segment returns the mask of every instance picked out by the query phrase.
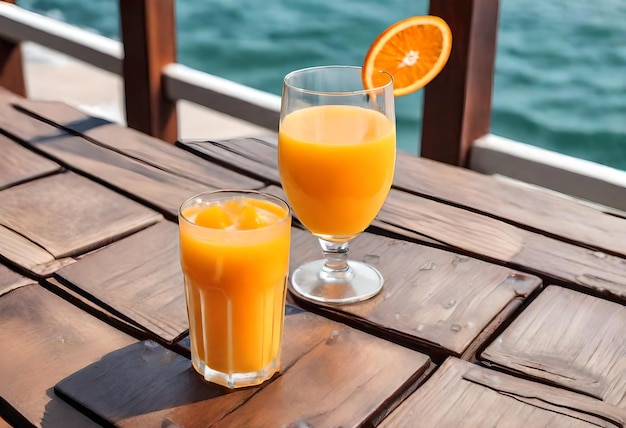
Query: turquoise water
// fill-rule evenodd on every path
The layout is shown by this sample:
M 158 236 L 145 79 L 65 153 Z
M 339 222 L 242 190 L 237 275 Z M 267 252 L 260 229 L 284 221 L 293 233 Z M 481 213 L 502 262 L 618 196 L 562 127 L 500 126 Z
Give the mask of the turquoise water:
M 492 132 L 498 135 L 626 170 L 626 2 L 622 0 L 501 0 L 500 22 L 492 114 Z M 282 77 L 293 69 L 322 64 L 360 64 L 367 49 L 376 36 L 389 25 L 408 16 L 427 13 L 427 1 L 385 0 L 180 0 L 176 3 L 180 63 L 275 94 L 280 94 Z M 119 39 L 117 0 L 80 1 L 72 0 L 17 0 L 21 6 L 115 38 Z M 417 154 L 421 127 L 422 91 L 397 99 L 398 147 L 404 151 Z

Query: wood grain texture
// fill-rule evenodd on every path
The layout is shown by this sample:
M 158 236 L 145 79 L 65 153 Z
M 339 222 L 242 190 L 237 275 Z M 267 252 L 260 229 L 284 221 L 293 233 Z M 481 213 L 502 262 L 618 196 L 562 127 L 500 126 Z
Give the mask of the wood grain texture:
M 626 302 L 626 258 L 615 256 L 599 251 L 575 245 L 519 228 L 505 222 L 463 209 L 434 201 L 393 189 L 378 216 L 379 224 L 391 224 L 406 230 L 405 237 L 415 240 L 413 231 L 417 231 L 436 242 L 442 247 L 469 254 L 474 257 L 500 262 L 555 281 L 572 284 L 583 289 L 591 290 L 596 294 L 606 294 L 617 300 Z M 403 232 L 395 228 L 390 228 L 397 233 Z
M 424 371 L 431 366 L 426 356 L 306 312 L 286 316 L 281 373 L 261 386 L 232 391 L 202 381 L 187 359 L 148 342 L 140 343 L 113 353 L 94 364 L 60 382 L 56 387 L 57 392 L 109 422 L 121 427 L 172 426 L 186 427 L 207 426 L 288 426 L 291 422 L 306 421 L 315 426 L 357 426 L 394 405 L 396 400 L 414 385 Z
M 50 275 L 55 271 L 66 265 L 74 262 L 74 259 L 68 257 L 57 259 L 49 252 L 35 243 L 21 235 L 1 225 L 0 226 L 0 255 L 5 258 L 8 262 L 19 268 L 29 272 L 34 275 L 40 277 L 46 277 Z
M 572 389 L 589 395 L 620 407 L 626 411 L 626 326 L 626 306 L 556 286 L 550 286 L 545 289 L 513 323 L 484 350 L 480 356 L 487 363 Z
M 33 284 L 34 282 L 32 279 L 25 277 L 10 269 L 7 266 L 0 264 L 0 296 L 9 292 L 15 289 L 29 284 Z
M 365 261 L 375 266 L 382 274 L 385 280 L 383 290 L 375 297 L 363 302 L 341 306 L 319 304 L 313 305 L 292 295 L 297 302 L 307 308 L 348 321 L 379 334 L 448 354 L 461 355 L 499 313 L 518 298 L 526 298 L 541 285 L 541 281 L 535 277 L 475 259 L 405 241 L 364 233 L 355 239 L 350 247 L 350 259 Z M 317 240 L 307 232 L 294 229 L 292 234 L 291 271 L 304 262 L 321 258 L 322 253 Z
M 179 148 L 146 134 L 87 114 L 64 103 L 59 102 L 24 100 L 14 103 L 25 111 L 34 116 L 82 136 L 99 145 L 174 175 L 204 184 L 212 188 L 227 188 L 235 185 L 246 188 L 256 188 L 261 185 L 254 180 L 243 177 L 229 168 L 225 168 L 215 163 L 210 163 Z
M 183 281 L 179 258 L 179 241 L 178 224 L 168 221 L 164 221 L 112 244 L 101 250 L 87 255 L 75 263 L 56 272 L 55 277 L 92 301 L 134 325 L 151 333 L 165 342 L 172 343 L 180 339 L 188 331 L 188 325 Z
M 18 412 L 33 425 L 42 427 L 65 426 L 93 427 L 98 426 L 52 393 L 52 388 L 58 381 L 90 364 L 116 349 L 129 345 L 134 339 L 101 322 L 37 285 L 29 285 L 17 289 L 0 297 L 0 341 L 2 348 L 0 355 L 0 366 L 2 370 L 2 380 L 0 384 L 0 397 L 13 409 L 8 409 L 0 402 L 0 413 L 5 414 L 12 410 Z
M 507 181 L 466 169 L 443 164 L 426 159 L 398 153 L 394 186 L 399 189 L 416 193 L 502 219 L 513 224 L 570 242 L 574 242 L 615 254 L 626 256 L 626 219 L 602 213 L 596 209 L 569 198 L 562 197 L 554 192 L 544 191 L 536 187 L 523 187 Z
M 50 174 L 61 170 L 61 166 L 27 149 L 6 137 L 0 134 L 0 145 L 2 152 L 2 156 L 0 156 L 0 190 L 22 182 L 34 179 L 44 175 Z
M 106 244 L 155 223 L 161 219 L 161 215 L 98 184 L 70 172 L 54 175 L 0 191 L 0 224 L 20 234 L 50 252 L 56 259 L 82 253 Z M 45 212 L 45 222 L 41 219 Z
M 273 184 L 280 185 L 280 179 L 278 171 L 277 158 L 277 146 L 263 139 L 255 138 L 235 139 L 215 141 L 198 141 L 178 142 L 177 145 L 208 160 L 219 163 L 227 167 L 250 175 L 268 181 Z
M 149 158 L 154 154 L 154 161 L 146 161 L 136 158 L 133 152 L 129 155 L 123 154 L 116 148 L 112 149 L 71 134 L 8 106 L 0 104 L 0 128 L 45 153 L 67 167 L 98 180 L 155 208 L 170 219 L 176 218 L 178 209 L 181 203 L 190 196 L 204 191 L 218 188 L 262 188 L 262 183 L 205 161 L 174 147 L 166 150 L 167 145 L 161 141 L 153 150 L 146 149 L 143 158 Z M 123 141 L 127 138 L 146 148 L 148 143 L 139 143 L 141 134 L 119 127 L 110 127 L 113 132 L 107 141 L 116 140 Z M 14 118 L 4 124 L 2 115 L 5 112 Z M 193 180 L 177 173 L 187 169 L 186 176 L 194 175 Z M 88 127 L 99 125 L 89 124 Z
M 626 414 L 620 409 L 589 397 L 561 389 L 517 378 L 450 357 L 435 373 L 432 377 L 406 400 L 387 418 L 380 424 L 381 428 L 404 426 L 444 427 L 501 427 L 505 428 L 546 427 L 623 427 L 626 420 Z

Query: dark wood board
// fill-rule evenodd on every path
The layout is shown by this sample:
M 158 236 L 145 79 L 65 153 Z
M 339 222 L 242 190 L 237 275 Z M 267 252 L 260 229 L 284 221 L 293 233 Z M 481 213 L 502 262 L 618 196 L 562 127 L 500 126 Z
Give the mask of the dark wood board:
M 245 178 L 233 171 L 213 163 L 206 162 L 198 157 L 156 138 L 133 129 L 89 115 L 65 103 L 48 101 L 22 100 L 15 104 L 25 111 L 56 126 L 61 127 L 85 138 L 101 146 L 147 164 L 176 176 L 199 182 L 213 188 L 227 188 L 236 185 L 245 188 L 254 188 L 259 187 L 260 183 Z
M 381 428 L 405 426 L 446 427 L 469 427 L 537 428 L 614 427 L 623 427 L 626 420 L 626 415 L 621 409 L 583 395 L 557 388 L 521 379 L 454 358 L 449 358 L 443 365 L 439 367 L 432 377 L 406 400 L 387 418 L 380 424 Z
M 286 316 L 281 373 L 262 386 L 232 391 L 202 381 L 191 367 L 189 360 L 150 342 L 142 342 L 112 353 L 97 363 L 61 381 L 56 387 L 56 391 L 84 410 L 89 410 L 107 422 L 122 427 L 175 426 L 184 427 L 207 426 L 249 426 L 252 419 L 254 426 L 288 426 L 291 422 L 305 421 L 316 426 L 357 426 L 367 420 L 389 411 L 389 407 L 414 387 L 422 375 L 431 365 L 427 356 L 306 312 L 296 312 Z
M 0 414 L 16 413 L 33 425 L 45 427 L 76 426 L 85 427 L 98 426 L 53 394 L 52 388 L 60 380 L 96 361 L 106 354 L 135 342 L 133 338 L 105 324 L 38 285 L 34 284 L 18 288 L 0 297 L 0 331 L 2 379 L 0 383 Z
M 465 352 L 498 315 L 510 305 L 529 296 L 541 286 L 541 279 L 508 268 L 449 252 L 413 243 L 365 233 L 355 239 L 350 245 L 349 258 L 369 262 L 381 272 L 385 280 L 382 291 L 376 296 L 366 301 L 342 306 L 309 303 L 292 294 L 294 300 L 304 307 L 345 321 L 394 340 L 404 340 L 414 346 L 426 346 L 430 351 L 459 356 Z M 290 267 L 292 271 L 302 263 L 321 258 L 322 252 L 317 240 L 306 231 L 293 231 Z
M 545 277 L 552 282 L 568 283 L 591 291 L 596 294 L 605 294 L 626 303 L 626 258 L 616 256 L 569 243 L 517 227 L 508 223 L 457 207 L 430 200 L 398 190 L 392 189 L 386 202 L 378 216 L 379 224 L 391 224 L 401 228 L 394 231 L 401 233 L 402 229 L 407 230 L 406 237 L 412 239 L 413 232 L 417 231 L 438 242 L 441 247 L 453 249 L 483 259 L 495 261 Z
M 626 306 L 556 286 L 549 286 L 481 353 L 480 359 L 493 366 L 519 373 L 580 392 L 620 407 L 626 411 Z
M 0 264 L 0 296 L 22 286 L 34 283 L 32 279 L 26 277 L 12 270 L 8 267 L 4 265 Z
M 188 325 L 183 281 L 179 258 L 179 239 L 178 226 L 175 222 L 164 221 L 117 242 L 101 250 L 87 255 L 75 263 L 56 272 L 55 277 L 107 311 L 111 312 L 142 329 L 147 330 L 164 342 L 173 343 L 187 333 Z
M 444 164 L 427 159 L 398 153 L 396 168 L 403 173 L 395 175 L 394 186 L 399 189 L 413 192 L 496 217 L 532 230 L 567 241 L 574 242 L 626 257 L 626 219 L 606 214 L 585 204 L 536 187 L 524 187 L 467 169 Z
M 96 183 L 70 172 L 66 172 L 42 178 L 0 191 L 0 224 L 16 232 L 45 249 L 57 259 L 82 253 L 106 244 L 150 225 L 162 219 L 160 214 Z M 45 213 L 45 221 L 42 221 L 42 213 Z
M 29 150 L 0 133 L 0 145 L 2 148 L 2 154 L 0 157 L 0 190 L 11 186 L 62 170 L 60 165 Z

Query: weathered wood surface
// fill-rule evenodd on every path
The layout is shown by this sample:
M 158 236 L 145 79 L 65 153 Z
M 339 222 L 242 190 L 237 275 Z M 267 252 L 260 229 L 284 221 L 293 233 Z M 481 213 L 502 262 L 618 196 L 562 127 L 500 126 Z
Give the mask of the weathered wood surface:
M 261 179 L 269 180 L 272 184 L 280 185 L 280 179 L 278 171 L 277 156 L 277 147 L 275 141 L 273 144 L 264 139 L 252 138 L 239 138 L 230 140 L 211 142 L 213 141 L 194 141 L 182 142 L 176 143 L 182 148 L 211 161 L 218 162 L 226 166 L 257 177 Z
M 578 391 L 622 408 L 626 411 L 626 306 L 555 286 L 549 286 L 522 313 L 519 317 L 479 355 L 486 363 Z
M 407 231 L 406 237 L 415 239 L 413 231 L 417 231 L 438 242 L 440 246 L 487 260 L 494 261 L 541 276 L 550 282 L 565 283 L 589 290 L 596 294 L 603 294 L 626 303 L 626 258 L 616 256 L 582 246 L 578 246 L 523 229 L 493 218 L 450 205 L 440 203 L 392 188 L 386 202 L 378 217 L 379 222 L 394 225 Z
M 60 268 L 75 261 L 69 257 L 57 259 L 50 253 L 40 246 L 21 235 L 5 227 L 0 224 L 0 255 L 8 260 L 18 268 L 26 272 L 29 272 L 40 277 L 44 277 L 48 276 Z
M 496 427 L 511 428 L 542 427 L 549 428 L 561 427 L 565 428 L 582 427 L 623 427 L 626 422 L 626 415 L 622 409 L 580 394 L 522 379 L 488 369 L 454 358 L 449 358 L 426 383 L 410 396 L 387 418 L 381 423 L 380 428 L 407 426 L 442 427 Z
M 189 196 L 207 190 L 222 188 L 255 188 L 262 187 L 262 183 L 217 165 L 211 164 L 190 154 L 162 142 L 125 129 L 117 125 L 113 125 L 104 133 L 109 136 L 108 142 L 119 142 L 130 141 L 130 145 L 144 151 L 143 159 L 154 155 L 153 161 L 145 161 L 135 153 L 123 154 L 120 149 L 74 135 L 27 114 L 22 110 L 16 109 L 7 99 L 0 96 L 0 129 L 38 150 L 43 152 L 64 166 L 104 183 L 118 191 L 150 204 L 169 218 L 175 218 L 180 204 Z M 83 115 L 84 123 L 74 124 L 80 129 L 104 126 L 102 120 Z M 149 148 L 151 141 L 155 146 L 154 150 Z M 21 101 L 13 99 L 13 104 Z
M 510 223 L 568 242 L 572 242 L 611 253 L 626 256 L 626 219 L 609 215 L 587 205 L 570 198 L 562 197 L 556 193 L 535 187 L 523 187 L 513 183 L 467 169 L 443 164 L 427 159 L 398 153 L 396 168 L 403 173 L 395 175 L 394 182 L 395 187 L 459 206 L 502 219 Z
M 230 168 L 225 168 L 215 163 L 209 163 L 170 144 L 166 144 L 161 140 L 103 119 L 91 116 L 64 103 L 47 101 L 20 100 L 14 104 L 32 115 L 43 120 L 82 136 L 98 145 L 120 153 L 171 174 L 201 183 L 213 188 L 224 188 L 236 185 L 248 188 L 258 187 L 259 183 L 254 180 L 248 179 L 235 172 Z
M 567 283 L 626 303 L 626 265 L 625 258 L 590 249 L 591 244 L 582 246 L 572 244 L 556 237 L 550 237 L 548 232 L 532 231 L 516 225 L 517 205 L 510 212 L 512 221 L 493 218 L 492 213 L 482 214 L 456 205 L 460 202 L 470 203 L 464 195 L 465 186 L 469 188 L 477 201 L 483 192 L 494 206 L 499 206 L 498 197 L 506 195 L 519 195 L 520 200 L 535 201 L 530 206 L 539 207 L 550 200 L 564 204 L 560 210 L 568 210 L 569 216 L 579 208 L 591 222 L 593 215 L 598 223 L 611 217 L 578 203 L 557 197 L 537 189 L 521 189 L 509 183 L 459 168 L 422 160 L 426 166 L 422 183 L 428 190 L 428 198 L 401 191 L 400 187 L 392 189 L 386 202 L 373 225 L 399 237 L 403 236 L 414 241 L 426 243 L 492 262 L 495 261 L 545 278 L 551 282 Z M 226 165 L 250 171 L 251 176 L 266 175 L 271 182 L 279 184 L 275 145 L 249 138 L 216 142 L 187 142 L 178 144 L 212 160 L 220 159 Z M 397 172 L 394 186 L 407 180 L 414 170 L 410 170 L 405 155 L 399 154 Z M 431 194 L 440 190 L 452 204 L 442 203 L 429 199 Z M 528 208 L 519 207 L 530 219 L 536 216 Z M 440 173 L 436 166 L 441 166 L 446 173 Z M 419 172 L 421 163 L 412 166 Z M 475 174 L 478 184 L 471 180 Z M 540 210 L 538 218 L 545 215 Z M 616 219 L 620 225 L 623 219 Z
M 320 304 L 312 305 L 294 296 L 294 300 L 304 307 L 348 322 L 396 341 L 400 340 L 414 346 L 426 346 L 431 352 L 458 355 L 463 354 L 486 328 L 495 328 L 489 324 L 498 314 L 527 297 L 541 286 L 539 278 L 475 259 L 405 241 L 397 240 L 365 232 L 355 239 L 350 245 L 350 258 L 365 261 L 375 266 L 383 275 L 385 283 L 380 294 L 366 301 L 348 305 L 338 306 Z M 293 230 L 290 266 L 292 270 L 304 262 L 322 258 L 322 252 L 317 240 L 308 232 Z
M 92 181 L 72 173 L 68 172 L 49 176 L 0 191 L 0 224 L 18 233 L 40 246 L 58 259 L 86 252 L 153 224 L 163 218 L 160 214 Z
M 0 365 L 2 373 L 0 384 L 0 413 L 8 416 L 17 413 L 16 418 L 23 418 L 35 426 L 48 427 L 74 426 L 87 427 L 98 426 L 89 419 L 52 393 L 53 386 L 62 379 L 96 361 L 106 354 L 135 342 L 132 338 L 105 324 L 37 285 L 27 285 L 0 296 L 0 341 L 2 348 L 0 355 Z
M 5 266 L 0 263 L 0 296 L 6 293 L 22 286 L 34 283 L 33 280 L 21 275 Z
M 60 171 L 61 166 L 23 147 L 17 143 L 1 134 L 0 135 L 0 144 L 2 147 L 2 154 L 0 157 L 0 190 L 11 186 L 49 174 Z
M 229 392 L 220 387 L 201 381 L 188 360 L 157 345 L 143 342 L 109 354 L 100 361 L 71 376 L 56 385 L 56 391 L 83 408 L 87 408 L 104 420 L 121 427 L 169 426 L 189 427 L 204 426 L 286 426 L 297 423 L 315 426 L 358 426 L 370 420 L 375 420 L 387 414 L 399 400 L 413 389 L 431 364 L 427 356 L 309 313 L 299 312 L 285 317 L 285 326 L 281 373 L 270 382 L 260 386 Z
M 601 236 L 615 225 L 618 237 L 623 219 L 606 217 L 590 208 L 534 189 L 524 189 L 461 169 L 420 160 L 415 165 L 400 153 L 394 189 L 372 228 L 353 242 L 350 255 L 378 266 L 386 280 L 382 293 L 369 301 L 338 307 L 298 303 L 339 323 L 306 312 L 287 316 L 283 373 L 260 387 L 230 393 L 201 381 L 189 366 L 187 339 L 179 340 L 186 330 L 183 287 L 177 252 L 177 227 L 174 221 L 180 202 L 194 192 L 219 187 L 255 187 L 283 196 L 277 172 L 275 144 L 258 139 L 241 139 L 216 143 L 179 143 L 185 151 L 139 133 L 84 114 L 63 104 L 26 101 L 0 90 L 0 131 L 72 171 L 28 178 L 0 190 L 0 259 L 35 275 L 55 275 L 40 283 L 67 300 L 62 300 L 29 279 L 15 278 L 16 271 L 0 269 L 0 343 L 7 343 L 9 326 L 15 343 L 41 341 L 49 359 L 71 352 L 70 365 L 57 380 L 57 392 L 100 422 L 120 426 L 206 426 L 216 422 L 225 426 L 266 425 L 321 426 L 377 424 L 418 386 L 426 374 L 451 355 L 474 362 L 478 349 L 484 362 L 529 377 L 524 381 L 477 364 L 454 362 L 454 370 L 445 365 L 384 423 L 389 426 L 442 421 L 452 424 L 517 426 L 521 423 L 539 426 L 624 426 L 624 415 L 624 335 L 612 334 L 623 330 L 626 295 L 626 263 L 617 241 Z M 152 213 L 152 221 L 76 251 L 64 251 L 76 238 L 68 223 L 48 224 L 49 199 L 60 199 L 69 213 L 83 210 L 81 219 L 89 219 L 91 204 L 108 204 L 97 233 L 106 232 L 120 211 L 111 201 L 117 198 Z M 45 424 L 55 426 L 61 408 L 73 410 L 52 394 L 47 373 L 48 404 L 20 402 L 32 379 L 18 385 L 19 364 L 31 364 L 37 349 L 30 345 L 8 352 L 13 365 L 5 366 L 16 390 L 0 385 L 0 415 L 17 424 L 44 414 Z M 55 350 L 55 325 L 81 322 L 74 311 L 89 319 L 86 329 L 93 323 L 104 326 L 102 334 L 88 335 L 92 342 L 68 349 L 66 341 L 76 342 L 75 335 L 65 334 L 61 351 Z M 319 245 L 309 232 L 293 227 L 291 266 L 322 257 Z M 560 309 L 533 316 L 535 305 L 550 296 L 555 286 L 542 291 L 540 277 L 569 287 L 565 292 L 584 297 L 582 302 L 555 299 Z M 9 194 L 50 180 L 32 212 L 3 204 Z M 537 369 L 527 357 L 542 354 L 540 345 L 560 336 L 560 341 L 549 350 L 561 353 Z M 555 372 L 568 381 L 573 369 L 585 380 L 599 378 L 590 391 L 548 377 Z M 64 235 L 61 244 L 45 245 L 24 232 L 26 226 L 42 235 Z M 516 333 L 529 341 L 509 342 L 503 352 L 498 340 L 520 325 L 532 327 Z M 90 181 L 116 197 L 94 197 L 75 181 Z M 564 215 L 573 234 L 565 236 L 550 229 Z M 555 332 L 549 339 L 529 329 L 538 324 Z M 587 354 L 595 371 L 576 365 Z M 577 236 L 576 221 L 593 223 Z M 501 362 L 487 358 L 494 349 L 502 351 Z M 108 343 L 110 330 L 126 339 Z M 45 326 L 45 312 L 61 311 Z M 28 353 L 27 361 L 14 363 L 17 353 Z M 608 296 L 613 302 L 570 290 Z M 150 336 L 162 344 L 135 341 Z M 52 363 L 52 372 L 61 373 L 59 360 Z M 15 317 L 29 319 L 13 329 Z M 521 305 L 540 293 L 527 309 Z M 543 385 L 536 380 L 558 384 L 560 388 Z M 57 198 L 50 191 L 68 194 Z M 36 290 L 34 298 L 23 290 Z M 512 349 L 518 360 L 505 353 Z
M 162 341 L 172 343 L 180 339 L 188 330 L 188 325 L 183 281 L 179 258 L 179 239 L 178 226 L 175 222 L 163 221 L 155 225 L 114 243 L 99 251 L 88 254 L 73 264 L 65 267 L 54 274 L 56 278 L 97 305 L 136 326 L 151 333 Z

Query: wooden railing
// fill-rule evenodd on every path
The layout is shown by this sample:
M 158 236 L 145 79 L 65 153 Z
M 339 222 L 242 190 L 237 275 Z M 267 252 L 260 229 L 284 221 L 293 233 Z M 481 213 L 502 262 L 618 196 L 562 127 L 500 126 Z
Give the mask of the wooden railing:
M 119 0 L 122 42 L 120 50 L 114 41 L 92 45 L 78 37 L 57 35 L 44 25 L 24 31 L 24 27 L 11 21 L 15 28 L 13 32 L 0 28 L 0 85 L 26 96 L 20 42 L 29 40 L 78 56 L 96 66 L 122 75 L 125 89 L 126 119 L 128 126 L 170 142 L 175 142 L 178 137 L 176 103 L 177 99 L 185 99 L 227 113 L 273 130 L 277 129 L 279 104 L 275 98 L 236 84 L 232 91 L 224 90 L 219 83 L 206 78 L 193 79 L 194 72 L 176 63 L 175 0 Z M 430 13 L 442 17 L 450 25 L 453 36 L 452 51 L 447 65 L 438 77 L 431 82 L 425 90 L 421 147 L 421 156 L 457 165 L 468 165 L 471 146 L 475 140 L 489 133 L 499 5 L 499 0 L 430 0 Z M 0 0 L 6 3 L 15 3 L 15 0 Z

